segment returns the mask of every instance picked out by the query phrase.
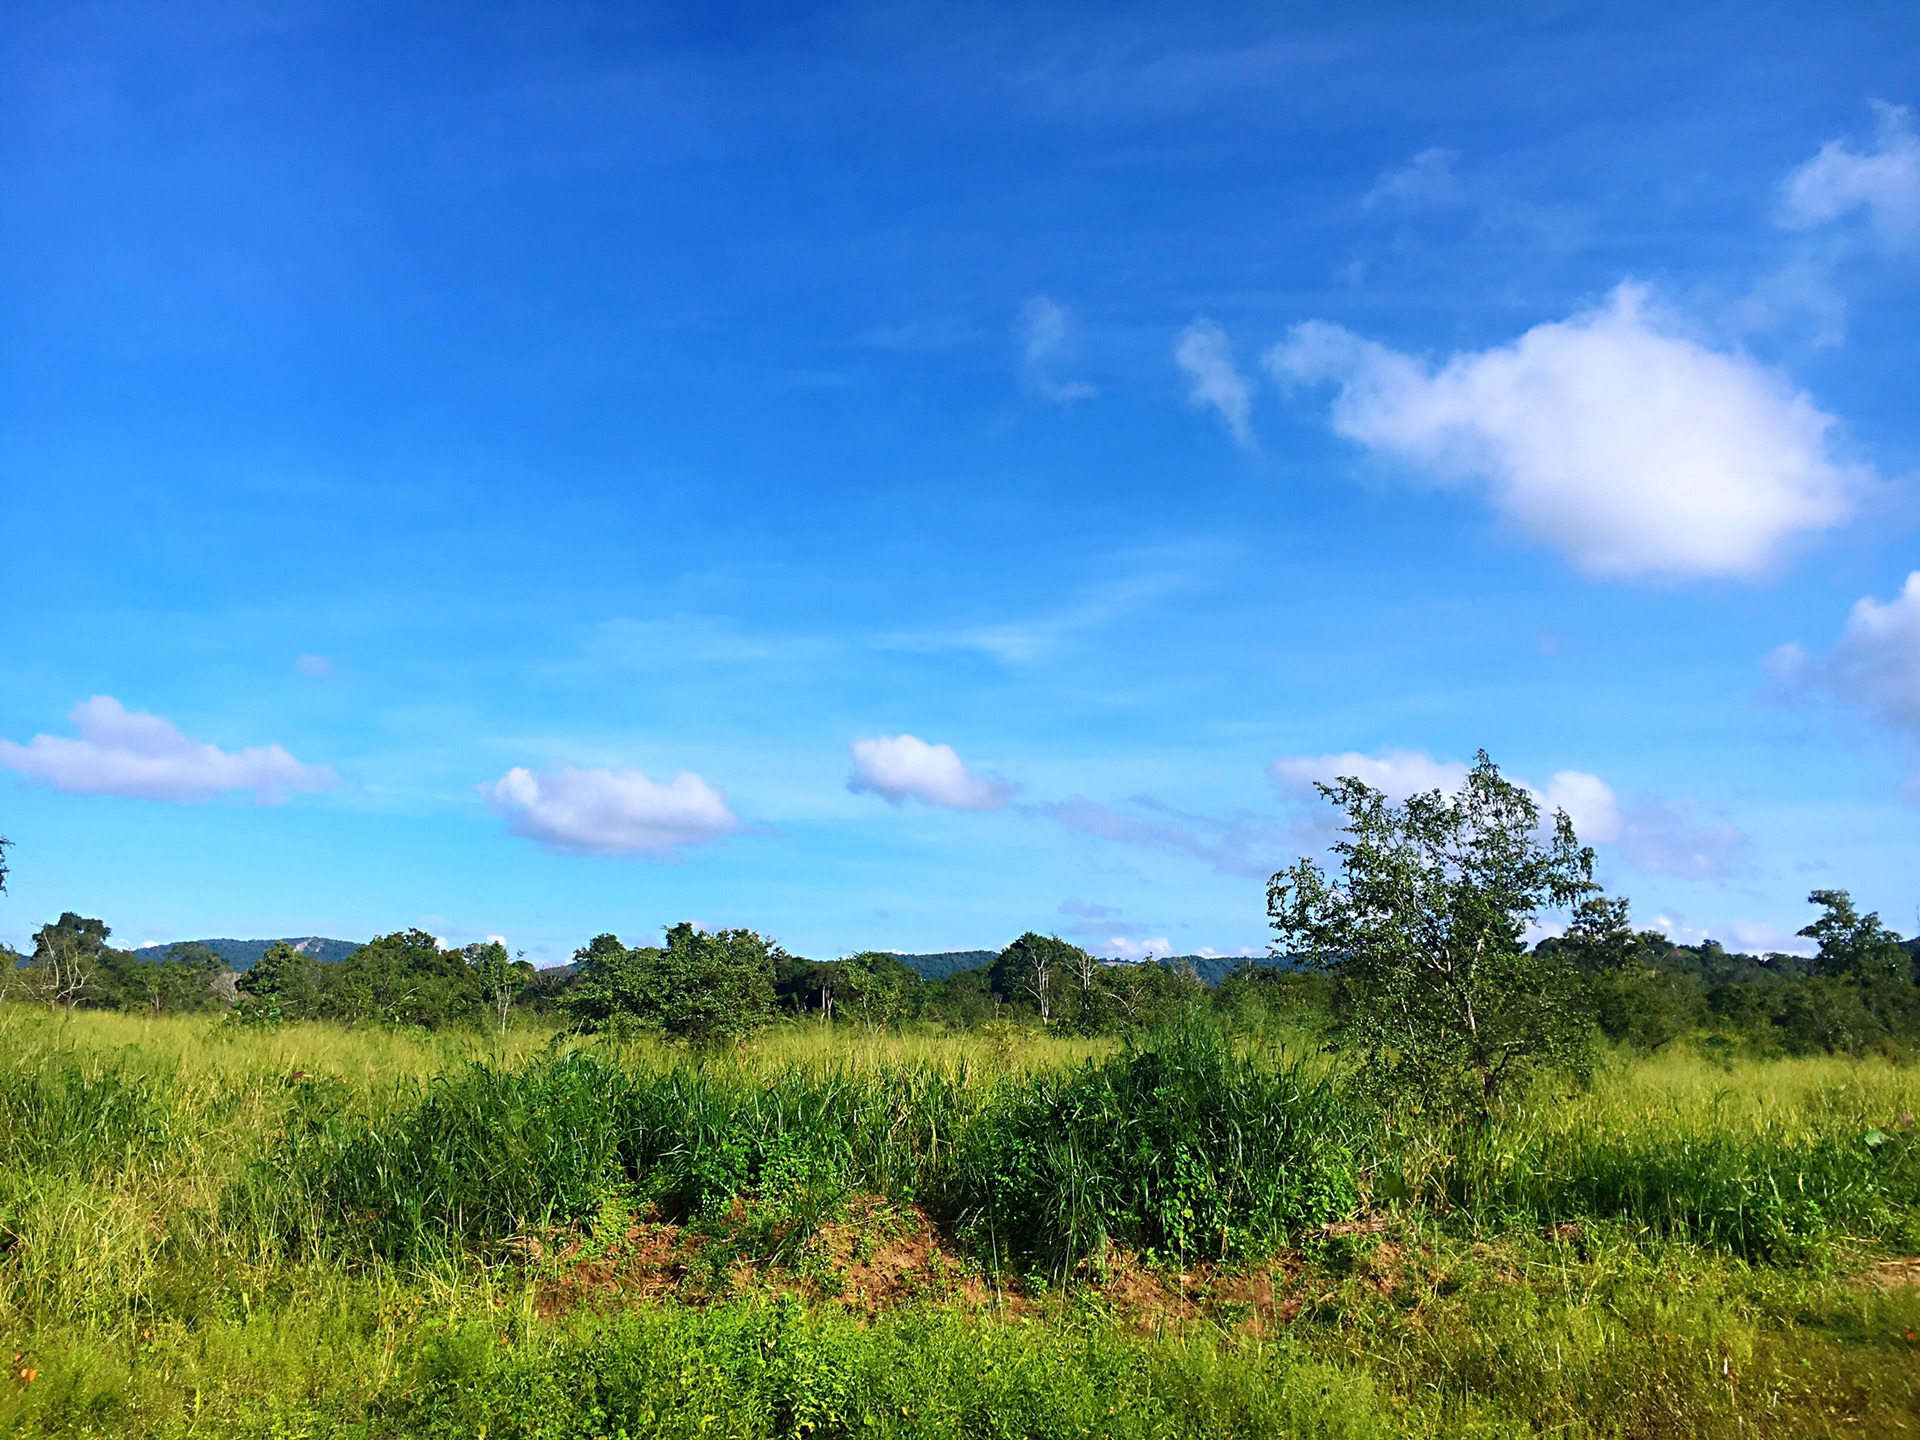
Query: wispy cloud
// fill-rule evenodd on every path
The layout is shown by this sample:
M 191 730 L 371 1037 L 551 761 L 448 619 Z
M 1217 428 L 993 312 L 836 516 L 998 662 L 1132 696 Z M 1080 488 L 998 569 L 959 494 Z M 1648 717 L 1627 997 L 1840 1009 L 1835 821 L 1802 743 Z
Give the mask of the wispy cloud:
M 1033 812 L 1083 834 L 1156 852 L 1179 854 L 1201 861 L 1224 874 L 1265 879 L 1283 862 L 1292 849 L 1286 828 L 1276 819 L 1241 810 L 1211 816 L 1178 810 L 1151 796 L 1137 794 L 1115 807 L 1080 796 L 1030 807 Z
M 1049 659 L 1075 641 L 1108 626 L 1157 599 L 1186 588 L 1190 582 L 1185 575 L 1168 570 L 1149 570 L 1091 587 L 1083 597 L 1056 610 L 1028 618 L 958 626 L 947 629 L 888 633 L 873 638 L 879 648 L 925 653 L 972 649 L 1009 665 L 1033 664 Z
M 1061 914 L 1070 918 L 1063 933 L 1086 943 L 1086 948 L 1096 955 L 1137 961 L 1152 955 L 1165 957 L 1173 952 L 1172 942 L 1164 935 L 1154 934 L 1156 926 L 1127 922 L 1118 907 L 1069 898 L 1058 907 Z
M 929 743 L 909 734 L 853 740 L 849 746 L 855 769 L 847 788 L 856 793 L 872 793 L 897 806 L 910 799 L 941 808 L 975 811 L 1003 808 L 1016 788 L 1003 780 L 970 771 L 950 745 Z
M 277 743 L 229 752 L 184 735 L 172 721 L 146 712 L 130 711 L 117 698 L 101 695 L 82 703 L 69 713 L 78 738 L 38 734 L 26 745 L 0 739 L 0 765 L 35 783 L 68 793 L 199 804 L 222 792 L 251 791 L 257 804 L 282 804 L 289 791 L 319 791 L 332 788 L 339 779 L 329 767 L 301 763 Z
M 1174 351 L 1175 362 L 1188 378 L 1188 398 L 1191 405 L 1216 411 L 1238 445 L 1249 450 L 1257 448 L 1250 422 L 1251 386 L 1236 368 L 1228 336 L 1215 322 L 1201 317 L 1190 324 L 1179 336 Z
M 1076 354 L 1074 321 L 1068 309 L 1043 296 L 1035 296 L 1026 302 L 1022 310 L 1019 330 L 1026 382 L 1034 392 L 1063 407 L 1096 396 L 1097 388 L 1088 382 L 1064 377 L 1062 372 Z
M 1329 381 L 1337 388 L 1330 419 L 1334 431 L 1444 483 L 1474 485 L 1521 531 L 1558 549 L 1590 577 L 1758 576 L 1774 565 L 1794 538 L 1845 521 L 1864 475 L 1837 462 L 1827 447 L 1834 420 L 1781 377 L 1747 356 L 1710 349 L 1652 307 L 1643 288 L 1623 284 L 1600 308 L 1532 329 L 1510 345 L 1456 355 L 1438 369 L 1328 323 L 1307 322 L 1270 353 L 1268 365 L 1284 386 Z
M 1417 153 L 1403 164 L 1382 171 L 1362 200 L 1363 207 L 1369 209 L 1384 207 L 1412 211 L 1459 208 L 1468 202 L 1467 190 L 1455 170 L 1458 152 L 1442 147 L 1431 147 Z
M 722 795 L 696 774 L 686 771 L 663 785 L 638 772 L 563 766 L 544 773 L 515 766 L 499 779 L 476 787 L 491 809 L 505 820 L 509 831 L 559 854 L 633 856 L 655 860 L 676 860 L 683 847 L 712 842 L 743 828 Z
M 1841 139 L 1828 142 L 1814 157 L 1788 174 L 1781 186 L 1777 218 L 1785 228 L 1804 229 L 1831 224 L 1858 213 L 1865 216 L 1881 243 L 1889 249 L 1903 249 L 1920 243 L 1920 135 L 1916 135 L 1908 108 L 1874 101 L 1878 122 L 1875 144 L 1869 149 L 1854 149 Z
M 1891 728 L 1920 736 L 1920 571 L 1914 571 L 1894 598 L 1884 602 L 1867 595 L 1852 606 L 1840 636 L 1828 652 L 1811 653 L 1796 644 L 1779 647 L 1768 660 L 1776 685 L 1790 693 L 1828 692 Z

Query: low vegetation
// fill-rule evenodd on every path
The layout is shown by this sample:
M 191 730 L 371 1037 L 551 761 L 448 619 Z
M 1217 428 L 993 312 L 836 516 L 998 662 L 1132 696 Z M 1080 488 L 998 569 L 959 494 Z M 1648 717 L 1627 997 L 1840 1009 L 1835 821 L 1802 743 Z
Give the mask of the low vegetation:
M 532 976 L 497 945 L 454 951 L 417 932 L 382 938 L 334 965 L 277 946 L 222 996 L 212 978 L 178 1004 L 130 987 L 204 958 L 116 959 L 104 928 L 73 915 L 42 930 L 0 1009 L 0 1315 L 12 1371 L 0 1384 L 0 1424 L 26 1434 L 582 1437 L 661 1435 L 1892 1435 L 1920 1422 L 1920 1071 L 1911 1066 L 1911 949 L 1838 891 L 1816 892 L 1810 961 L 1732 956 L 1634 931 L 1573 837 L 1483 762 L 1461 795 L 1396 804 L 1351 783 L 1333 790 L 1350 826 L 1331 873 L 1296 866 L 1269 888 L 1286 962 L 1247 966 L 1213 989 L 1168 966 L 1103 966 L 1057 937 L 1024 935 L 987 966 L 930 982 L 885 954 L 808 962 L 747 931 L 670 930 L 658 948 L 592 940 L 565 977 Z M 1572 918 L 1560 939 L 1524 946 L 1526 922 L 1555 904 Z

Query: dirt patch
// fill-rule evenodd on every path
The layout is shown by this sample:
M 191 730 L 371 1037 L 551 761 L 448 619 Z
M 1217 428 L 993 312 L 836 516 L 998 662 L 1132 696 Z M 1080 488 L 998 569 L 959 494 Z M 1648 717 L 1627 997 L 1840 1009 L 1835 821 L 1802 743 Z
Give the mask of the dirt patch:
M 701 1306 L 728 1294 L 796 1294 L 811 1303 L 836 1305 L 865 1319 L 915 1302 L 954 1305 L 1012 1316 L 1033 1315 L 1063 1303 L 1060 1291 L 1029 1294 L 1016 1282 L 993 1283 L 970 1259 L 954 1249 L 923 1210 L 894 1206 L 878 1195 L 852 1197 L 835 1219 L 821 1226 L 793 1259 L 775 1264 L 731 1254 L 724 1224 L 717 1233 L 651 1218 L 638 1221 L 612 1240 L 565 1233 L 519 1239 L 506 1249 L 536 1274 L 535 1312 L 547 1319 L 581 1307 L 604 1308 L 664 1299 Z M 1182 1271 L 1147 1265 L 1130 1253 L 1116 1250 L 1098 1272 L 1084 1275 L 1077 1284 L 1123 1322 L 1145 1332 L 1202 1321 L 1263 1338 L 1292 1323 L 1304 1306 L 1294 1289 L 1301 1261 L 1288 1256 L 1256 1269 L 1221 1269 L 1199 1264 Z M 1371 1225 L 1344 1233 L 1372 1237 L 1380 1232 Z
M 616 1296 L 655 1300 L 679 1291 L 705 1238 L 665 1221 L 634 1223 L 617 1242 L 591 1254 L 584 1239 L 559 1246 L 553 1253 L 550 1272 L 537 1286 L 534 1309 L 544 1318 Z
M 1897 1257 L 1881 1261 L 1859 1277 L 1860 1282 L 1870 1287 L 1889 1290 L 1909 1286 L 1920 1286 L 1920 1257 Z

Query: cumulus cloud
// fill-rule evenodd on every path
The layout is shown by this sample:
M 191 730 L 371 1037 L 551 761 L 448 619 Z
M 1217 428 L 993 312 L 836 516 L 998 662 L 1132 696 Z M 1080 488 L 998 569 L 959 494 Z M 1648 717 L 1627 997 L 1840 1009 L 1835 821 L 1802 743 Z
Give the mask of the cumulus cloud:
M 1415 155 L 1403 165 L 1383 170 L 1363 199 L 1363 207 L 1370 209 L 1385 206 L 1409 210 L 1452 209 L 1467 203 L 1467 190 L 1453 168 L 1458 153 L 1442 147 L 1430 147 Z
M 1555 773 L 1545 788 L 1533 792 L 1544 814 L 1566 813 L 1583 843 L 1608 844 L 1622 839 L 1625 827 L 1618 798 L 1612 788 L 1598 776 L 1583 772 L 1566 770 Z
M 326 767 L 301 763 L 277 743 L 230 752 L 185 736 L 170 720 L 144 712 L 129 710 L 113 696 L 94 696 L 68 713 L 79 738 L 37 735 L 26 745 L 0 739 L 0 765 L 34 782 L 64 792 L 200 804 L 223 792 L 252 791 L 256 804 L 282 804 L 288 791 L 320 791 L 336 785 L 338 776 Z
M 1920 137 L 1915 134 L 1907 108 L 1874 102 L 1878 118 L 1876 142 L 1870 150 L 1855 150 L 1839 139 L 1826 144 L 1813 158 L 1788 174 L 1781 188 L 1778 218 L 1788 228 L 1805 229 L 1833 222 L 1857 212 L 1865 213 L 1882 242 L 1891 249 L 1920 243 Z
M 1767 569 L 1795 536 L 1846 520 L 1857 477 L 1827 452 L 1833 419 L 1774 373 L 1746 356 L 1709 349 L 1652 309 L 1641 287 L 1622 285 L 1597 309 L 1533 328 L 1512 344 L 1456 355 L 1438 368 L 1324 322 L 1299 324 L 1267 360 L 1282 385 L 1329 381 L 1337 388 L 1330 420 L 1335 432 L 1448 483 L 1481 486 L 1494 507 L 1525 534 L 1560 549 L 1582 572 L 1595 577 L 1753 576 Z
M 1250 423 L 1251 386 L 1235 367 L 1229 339 L 1217 324 L 1204 318 L 1195 320 L 1179 335 L 1174 354 L 1175 361 L 1189 379 L 1188 399 L 1196 407 L 1213 409 L 1218 413 L 1238 445 L 1250 450 L 1256 445 Z
M 849 746 L 855 769 L 847 785 L 852 792 L 876 794 L 896 806 L 912 798 L 928 805 L 960 810 L 993 810 L 1005 805 L 1015 788 L 1003 781 L 971 773 L 951 746 L 928 743 L 910 734 L 853 740 Z
M 1898 595 L 1884 603 L 1870 596 L 1857 600 L 1835 645 L 1825 655 L 1812 655 L 1796 645 L 1782 646 L 1769 661 L 1777 679 L 1791 689 L 1824 690 L 1861 709 L 1890 727 L 1920 734 L 1920 570 L 1910 574 Z
M 1545 817 L 1564 810 L 1582 843 L 1614 847 L 1619 856 L 1642 873 L 1696 879 L 1719 879 L 1744 867 L 1751 840 L 1736 825 L 1700 821 L 1696 802 L 1645 795 L 1626 802 L 1599 775 L 1562 769 L 1543 786 L 1527 785 Z M 1465 762 L 1434 758 L 1424 752 L 1389 749 L 1373 756 L 1350 752 L 1317 756 L 1285 757 L 1272 763 L 1269 773 L 1284 799 L 1318 800 L 1317 783 L 1330 784 L 1343 775 L 1358 778 L 1396 801 L 1437 789 L 1449 795 L 1459 790 L 1469 769 Z M 1337 818 L 1321 809 L 1306 824 L 1308 839 L 1330 839 Z
M 515 766 L 498 780 L 475 787 L 495 813 L 505 820 L 509 831 L 557 853 L 580 855 L 620 855 L 662 860 L 678 859 L 682 847 L 714 841 L 743 828 L 721 794 L 696 774 L 685 771 L 663 785 L 638 772 L 564 766 L 544 773 Z
M 1059 370 L 1072 359 L 1074 350 L 1072 317 L 1065 308 L 1044 296 L 1034 296 L 1022 309 L 1020 333 L 1027 382 L 1035 392 L 1063 406 L 1098 395 L 1097 388 L 1090 383 L 1062 378 Z

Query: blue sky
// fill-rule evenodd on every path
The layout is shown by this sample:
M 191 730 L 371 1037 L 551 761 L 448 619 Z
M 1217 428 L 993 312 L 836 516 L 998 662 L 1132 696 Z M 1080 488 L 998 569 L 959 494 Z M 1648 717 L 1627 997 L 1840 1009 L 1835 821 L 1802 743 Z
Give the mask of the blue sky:
M 126 944 L 198 935 L 367 934 L 417 924 L 460 942 L 493 933 L 549 962 L 605 929 L 635 941 L 680 918 L 766 930 L 800 953 L 988 947 L 1035 927 L 1117 954 L 1264 947 L 1264 875 L 1326 839 L 1311 780 L 1354 768 L 1391 790 L 1450 781 L 1478 747 L 1573 816 L 1641 922 L 1764 949 L 1806 922 L 1808 888 L 1842 885 L 1909 932 L 1920 900 L 1920 545 L 1920 121 L 1920 23 L 1905 6 L 1133 6 L 330 6 L 15 6 L 0 22 L 0 524 L 9 560 L 0 654 L 0 831 L 16 842 L 0 937 L 17 943 L 64 908 L 102 916 Z

